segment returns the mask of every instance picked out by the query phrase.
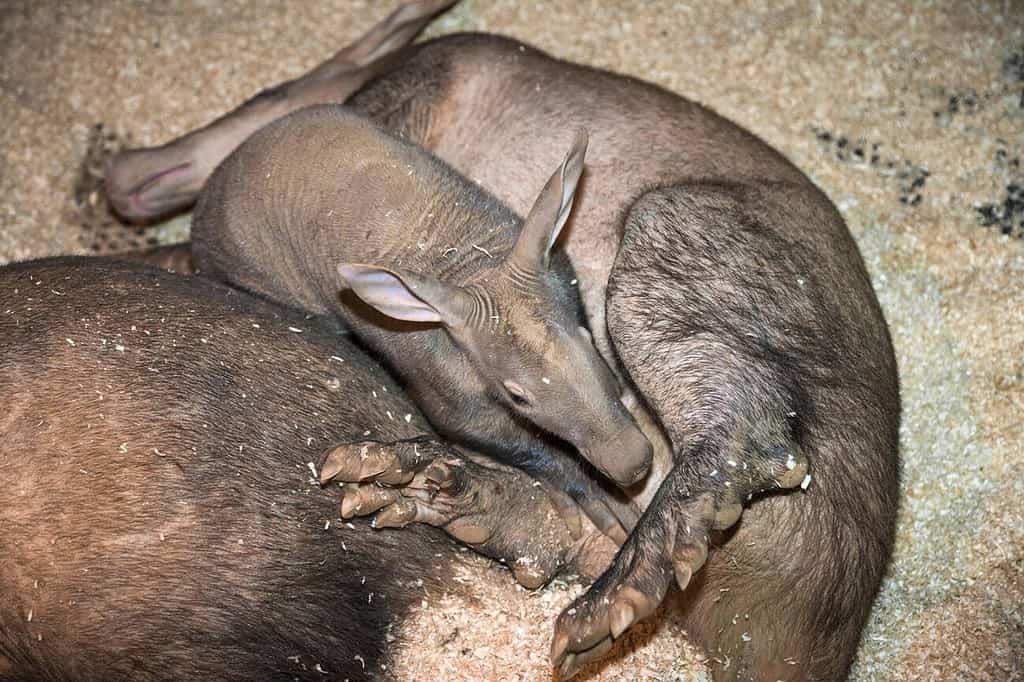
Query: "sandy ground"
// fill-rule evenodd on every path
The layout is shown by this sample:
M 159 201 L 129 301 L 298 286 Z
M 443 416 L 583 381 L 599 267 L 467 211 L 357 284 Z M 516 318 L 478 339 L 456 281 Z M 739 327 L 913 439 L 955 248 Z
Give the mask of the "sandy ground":
M 902 376 L 905 480 L 896 556 L 864 640 L 854 675 L 857 680 L 1024 680 L 1024 238 L 1024 5 L 1019 2 L 772 2 L 753 0 L 725 4 L 668 0 L 531 2 L 467 0 L 430 32 L 471 29 L 508 33 L 562 56 L 650 79 L 704 103 L 747 127 L 794 159 L 839 205 L 867 260 L 894 336 Z M 73 209 L 76 180 L 96 125 L 145 145 L 163 142 L 213 118 L 266 85 L 296 75 L 356 36 L 391 9 L 392 2 L 193 0 L 171 2 L 0 0 L 0 262 L 51 254 L 125 247 L 181 233 L 181 223 L 154 233 L 113 227 L 85 230 Z M 437 599 L 424 603 L 407 633 L 409 644 L 396 662 L 398 679 L 551 679 L 546 659 L 552 619 L 579 587 L 559 584 L 534 594 L 517 589 L 507 571 L 470 558 L 452 579 L 468 582 L 478 600 Z M 618 659 L 587 672 L 593 680 L 689 680 L 703 677 L 700 661 L 669 614 L 624 641 Z

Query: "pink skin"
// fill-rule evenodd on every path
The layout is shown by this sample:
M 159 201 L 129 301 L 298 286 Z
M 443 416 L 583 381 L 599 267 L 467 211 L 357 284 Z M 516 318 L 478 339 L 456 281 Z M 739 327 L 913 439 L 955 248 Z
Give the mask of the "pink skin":
M 108 191 L 111 204 L 119 215 L 133 222 L 139 222 L 185 208 L 194 200 L 194 194 L 186 192 L 167 193 L 168 182 L 188 180 L 188 171 L 194 167 L 190 161 L 168 169 L 159 171 L 144 178 L 142 182 L 125 192 Z M 108 165 L 108 186 L 110 186 L 110 171 Z M 155 196 L 147 197 L 147 192 L 152 191 Z
M 192 205 L 212 171 L 242 142 L 265 125 L 296 110 L 318 103 L 343 102 L 366 82 L 388 69 L 399 51 L 413 40 L 436 15 L 452 6 L 457 0 L 418 0 L 401 6 L 361 37 L 303 76 L 262 92 L 207 126 L 162 146 L 127 151 L 114 156 L 107 165 L 105 177 L 107 195 L 115 212 L 124 219 L 134 223 L 146 223 L 187 209 Z

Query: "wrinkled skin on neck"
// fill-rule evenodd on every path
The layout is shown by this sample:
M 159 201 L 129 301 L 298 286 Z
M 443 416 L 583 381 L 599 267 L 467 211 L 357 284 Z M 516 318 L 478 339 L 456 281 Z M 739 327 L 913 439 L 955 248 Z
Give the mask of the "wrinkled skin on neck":
M 615 376 L 593 346 L 592 338 L 581 318 L 571 313 L 576 309 L 558 298 L 557 274 L 526 272 L 507 262 L 486 285 L 471 288 L 474 310 L 466 326 L 452 332 L 453 339 L 468 355 L 493 396 L 509 410 L 574 445 L 582 456 L 606 476 L 624 487 L 634 484 L 647 473 L 650 446 L 619 398 L 622 391 Z M 643 453 L 634 458 L 628 454 Z

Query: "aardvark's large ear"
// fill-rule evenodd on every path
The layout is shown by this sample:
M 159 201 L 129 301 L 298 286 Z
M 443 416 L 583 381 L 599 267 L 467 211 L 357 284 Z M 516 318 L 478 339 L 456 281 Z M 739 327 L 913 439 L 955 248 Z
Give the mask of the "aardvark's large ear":
M 344 263 L 338 265 L 338 273 L 359 298 L 383 314 L 395 319 L 416 322 L 438 322 L 450 327 L 457 327 L 464 324 L 469 310 L 469 294 L 458 286 L 447 284 L 432 276 L 391 268 L 360 264 Z
M 525 222 L 521 233 L 509 257 L 519 267 L 529 271 L 541 271 L 547 268 L 552 247 L 569 217 L 578 183 L 583 170 L 588 138 L 586 131 L 581 129 L 577 134 L 562 164 L 551 177 L 539 194 Z

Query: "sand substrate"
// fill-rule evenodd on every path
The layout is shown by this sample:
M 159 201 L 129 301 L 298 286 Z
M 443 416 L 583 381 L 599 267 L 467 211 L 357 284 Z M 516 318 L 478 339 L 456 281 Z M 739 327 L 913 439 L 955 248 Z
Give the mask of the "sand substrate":
M 1018 2 L 735 2 L 730 4 L 652 0 L 646 2 L 467 0 L 430 32 L 470 29 L 509 33 L 558 55 L 650 79 L 710 106 L 762 136 L 805 170 L 841 208 L 864 254 L 894 336 L 902 376 L 904 484 L 896 557 L 865 636 L 855 671 L 855 680 L 1024 680 L 1024 452 L 1024 189 L 1024 5 Z M 0 3 L 0 262 L 59 253 L 101 251 L 181 237 L 184 223 L 149 232 L 89 224 L 75 208 L 75 188 L 88 145 L 108 133 L 146 145 L 163 142 L 213 118 L 263 87 L 298 74 L 355 37 L 392 9 L 390 2 L 197 0 L 173 2 L 9 0 Z M 516 588 L 507 570 L 468 558 L 451 577 L 467 585 L 474 600 L 438 596 L 424 601 L 406 634 L 408 644 L 391 669 L 399 679 L 550 679 L 546 656 L 552 620 L 578 587 L 563 582 L 534 594 Z M 671 612 L 643 626 L 620 646 L 620 658 L 587 671 L 591 679 L 691 680 L 703 676 L 699 653 L 688 648 Z

